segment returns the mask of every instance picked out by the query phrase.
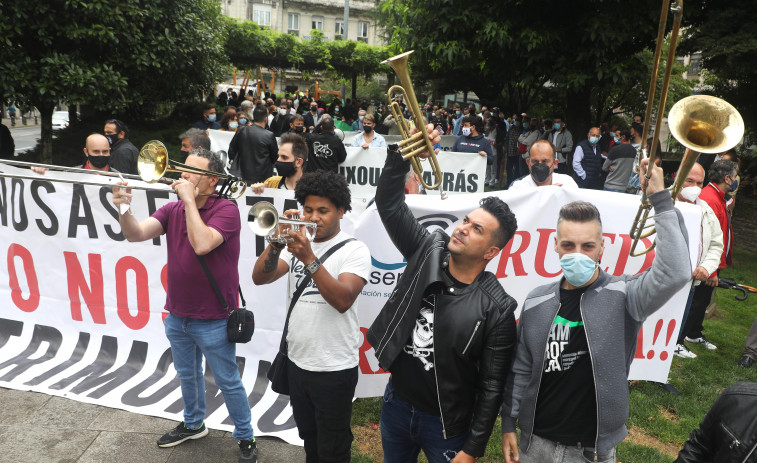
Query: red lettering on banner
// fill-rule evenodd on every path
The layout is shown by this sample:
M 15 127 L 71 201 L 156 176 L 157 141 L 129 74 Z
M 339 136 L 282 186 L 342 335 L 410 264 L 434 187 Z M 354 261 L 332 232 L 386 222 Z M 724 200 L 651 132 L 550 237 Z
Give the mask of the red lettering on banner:
M 370 364 L 367 359 L 366 354 L 367 351 L 372 348 L 366 337 L 367 329 L 368 328 L 360 327 L 361 332 L 363 336 L 363 342 L 359 349 L 359 367 L 362 374 L 382 374 L 387 372 L 380 367 L 375 371 L 372 370 Z
M 122 257 L 116 264 L 115 270 L 117 305 L 117 312 L 119 317 L 126 326 L 134 330 L 138 330 L 143 328 L 148 324 L 150 314 L 148 280 L 148 274 L 144 265 L 137 259 L 130 256 Z M 136 277 L 136 286 L 137 302 L 136 300 L 137 311 L 136 315 L 132 315 L 129 309 L 127 277 L 127 273 L 130 269 L 133 271 Z
M 634 359 L 644 359 L 646 358 L 643 352 L 643 324 L 640 328 L 637 338 L 636 348 L 634 356 Z
M 64 252 L 64 256 L 67 270 L 67 275 L 68 291 L 72 316 L 73 320 L 78 321 L 82 321 L 81 301 L 79 297 L 80 293 L 86 304 L 94 322 L 98 324 L 105 324 L 103 278 L 101 260 L 100 254 L 88 254 L 89 278 L 91 284 L 88 285 L 76 253 L 70 252 Z
M 527 272 L 525 271 L 521 254 L 528 248 L 531 240 L 530 233 L 526 231 L 518 231 L 514 234 L 521 237 L 521 242 L 519 247 L 516 252 L 512 252 L 512 248 L 515 236 L 509 241 L 500 254 L 500 258 L 496 274 L 496 278 L 506 278 L 506 268 L 508 260 L 512 258 L 513 266 L 514 276 L 527 276 Z
M 7 255 L 7 264 L 9 276 L 9 284 L 11 291 L 11 296 L 14 303 L 19 309 L 25 312 L 33 312 L 38 308 L 40 298 L 38 281 L 32 256 L 29 250 L 18 244 L 10 244 Z M 29 289 L 29 297 L 25 299 L 22 291 L 20 287 L 16 269 L 15 257 L 20 257 L 23 262 L 23 267 Z
M 535 270 L 538 275 L 547 278 L 553 278 L 561 274 L 561 269 L 554 273 L 548 272 L 545 268 L 544 263 L 546 259 L 546 253 L 549 246 L 549 238 L 552 233 L 556 232 L 556 229 L 537 229 L 539 236 L 535 259 Z
M 621 248 L 618 254 L 618 258 L 612 275 L 619 276 L 623 274 L 629 258 L 632 241 L 629 234 L 623 234 L 617 235 L 604 233 L 603 236 L 609 238 L 611 243 L 615 243 L 615 238 L 619 236 L 621 239 Z M 604 269 L 609 273 L 609 266 Z
M 162 269 L 160 279 L 165 292 L 167 295 L 167 263 Z M 168 316 L 168 312 L 164 311 L 162 314 L 162 321 L 164 322 L 167 316 Z

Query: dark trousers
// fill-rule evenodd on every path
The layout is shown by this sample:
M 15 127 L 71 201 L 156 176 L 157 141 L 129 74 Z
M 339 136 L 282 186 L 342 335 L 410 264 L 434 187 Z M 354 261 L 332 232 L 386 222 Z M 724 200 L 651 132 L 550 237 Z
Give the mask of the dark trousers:
M 756 317 L 747 336 L 746 341 L 745 347 L 744 354 L 756 359 L 757 359 L 757 319 Z
M 687 322 L 691 307 L 693 299 L 694 291 L 696 287 L 692 284 L 684 312 L 679 329 L 677 340 L 677 344 L 684 344 L 685 330 L 686 322 Z
M 328 463 L 349 462 L 351 445 L 353 438 L 350 426 L 351 422 L 352 401 L 358 379 L 358 367 L 334 372 L 313 372 L 301 369 L 289 360 L 288 367 L 291 405 L 300 436 L 303 440 L 306 453 L 306 463 Z
M 684 336 L 691 338 L 698 338 L 702 336 L 703 326 L 703 322 L 706 310 L 710 303 L 714 288 L 706 285 L 703 281 L 701 284 L 695 287 L 690 310 L 684 328 Z
M 441 420 L 439 416 L 428 413 L 418 409 L 401 399 L 396 393 L 390 380 L 387 385 L 383 398 L 380 424 L 384 461 L 388 463 L 417 463 L 419 454 L 422 449 L 429 463 L 444 463 L 451 462 L 462 448 L 468 436 L 468 432 L 445 439 Z
M 520 156 L 518 155 L 516 156 L 507 156 L 506 163 L 506 183 L 507 187 L 517 179 L 519 178 L 519 160 Z

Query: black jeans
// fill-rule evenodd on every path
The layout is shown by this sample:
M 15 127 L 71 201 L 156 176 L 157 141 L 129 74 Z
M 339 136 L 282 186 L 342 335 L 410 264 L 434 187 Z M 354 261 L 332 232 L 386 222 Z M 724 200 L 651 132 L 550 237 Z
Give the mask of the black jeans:
M 684 328 L 684 336 L 691 338 L 698 338 L 702 336 L 703 326 L 703 321 L 705 317 L 706 310 L 711 301 L 712 294 L 715 288 L 705 285 L 703 281 L 701 284 L 695 287 L 690 310 Z
M 358 379 L 358 367 L 334 372 L 313 372 L 301 369 L 289 360 L 288 365 L 290 392 L 290 401 L 300 437 L 304 440 L 307 463 L 326 463 L 349 462 L 351 445 L 353 438 L 350 426 L 353 396 Z

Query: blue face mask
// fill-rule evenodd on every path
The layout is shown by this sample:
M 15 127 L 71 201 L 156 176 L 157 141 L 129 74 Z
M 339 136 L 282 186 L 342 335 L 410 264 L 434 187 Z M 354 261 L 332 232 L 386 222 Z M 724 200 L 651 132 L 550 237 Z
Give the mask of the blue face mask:
M 228 126 L 230 130 L 234 130 L 238 128 L 238 122 L 234 121 L 228 123 Z
M 216 114 L 210 114 L 208 117 L 208 121 L 211 122 L 215 122 L 216 120 Z
M 581 287 L 591 279 L 594 274 L 598 264 L 589 257 L 581 253 L 570 253 L 564 255 L 560 260 L 560 265 L 567 281 L 574 286 Z
M 617 144 L 621 143 L 621 141 L 619 137 L 614 137 L 614 142 Z
M 591 144 L 597 144 L 599 140 L 599 137 L 590 137 L 589 140 Z
M 729 186 L 730 186 L 730 188 L 731 192 L 735 192 L 738 188 L 740 179 L 738 175 L 736 175 L 736 176 L 732 178 L 732 181 Z
M 554 130 L 559 131 L 561 128 L 561 123 L 554 123 L 553 128 L 554 126 Z
M 456 109 L 455 114 L 459 116 L 461 112 L 458 110 L 457 111 Z
M 514 121 L 513 124 L 515 127 L 519 127 L 521 125 L 519 121 Z
M 245 126 L 247 124 L 247 120 L 244 118 L 240 118 L 238 123 L 239 123 L 240 126 Z

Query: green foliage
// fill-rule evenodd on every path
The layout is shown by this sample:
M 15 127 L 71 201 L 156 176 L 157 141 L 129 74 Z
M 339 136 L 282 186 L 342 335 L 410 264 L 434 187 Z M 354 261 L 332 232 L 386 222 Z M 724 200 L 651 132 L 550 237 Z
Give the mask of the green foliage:
M 64 0 L 31 4 L 20 0 L 6 0 L 2 2 L 3 20 L 0 24 L 0 36 L 5 44 L 0 49 L 0 73 L 3 77 L 1 92 L 3 98 L 20 100 L 35 105 L 42 114 L 43 157 L 50 162 L 52 137 L 50 116 L 54 105 L 60 101 L 87 104 L 99 109 L 113 112 L 150 113 L 158 103 L 198 97 L 204 89 L 209 89 L 223 73 L 225 64 L 223 53 L 224 30 L 221 26 L 219 4 L 214 0 L 125 0 L 118 2 L 103 0 Z
M 225 50 L 232 63 L 240 68 L 250 68 L 261 66 L 278 69 L 286 69 L 295 68 L 307 74 L 316 71 L 330 71 L 345 76 L 359 75 L 367 77 L 389 69 L 379 63 L 391 55 L 389 48 L 382 46 L 371 46 L 361 41 L 328 41 L 320 30 L 312 30 L 309 34 L 309 39 L 298 38 L 291 34 L 261 29 L 253 22 L 229 19 L 225 25 L 228 35 Z

